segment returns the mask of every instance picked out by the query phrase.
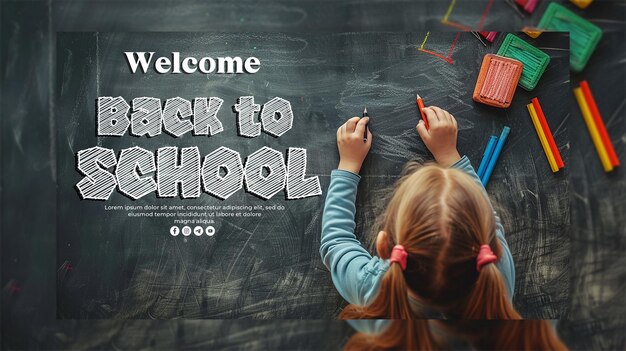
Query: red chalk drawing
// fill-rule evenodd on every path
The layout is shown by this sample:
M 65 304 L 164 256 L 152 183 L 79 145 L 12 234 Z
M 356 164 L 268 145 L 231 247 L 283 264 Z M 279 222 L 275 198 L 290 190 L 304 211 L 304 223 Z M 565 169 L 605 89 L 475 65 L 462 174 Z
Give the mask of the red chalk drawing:
M 493 4 L 493 0 L 490 0 L 484 10 L 479 23 L 479 30 L 482 30 L 483 28 L 484 22 L 489 12 L 491 7 Z
M 442 23 L 461 30 L 464 31 L 470 31 L 474 30 L 471 27 L 449 20 L 449 18 L 453 10 L 457 0 L 452 0 L 444 16 L 441 21 Z M 493 4 L 494 0 L 489 0 L 482 14 L 480 21 L 478 25 L 478 31 L 482 31 L 484 23 L 486 19 Z
M 425 49 L 424 47 L 429 36 L 430 32 L 427 32 L 427 33 L 422 43 L 418 49 L 418 50 L 437 57 L 440 58 L 450 64 L 454 64 L 453 63 L 452 57 L 453 51 L 458 41 L 460 34 L 460 32 L 458 32 L 452 43 L 448 52 L 447 57 L 442 54 L 429 50 Z

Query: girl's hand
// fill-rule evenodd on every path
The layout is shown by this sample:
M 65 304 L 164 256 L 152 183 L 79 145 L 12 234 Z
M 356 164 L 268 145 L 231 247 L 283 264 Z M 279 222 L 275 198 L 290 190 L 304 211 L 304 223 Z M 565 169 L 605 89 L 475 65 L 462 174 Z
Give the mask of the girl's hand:
M 362 118 L 354 117 L 350 119 L 337 130 L 337 142 L 340 158 L 338 169 L 345 170 L 358 174 L 365 158 L 371 146 L 372 139 L 372 135 L 368 128 L 367 132 L 368 138 L 364 142 L 364 135 L 369 118 L 367 117 Z
M 450 113 L 435 106 L 430 106 L 423 109 L 429 125 L 429 129 L 426 128 L 424 123 L 421 119 L 415 128 L 427 147 L 435 158 L 436 162 L 443 166 L 448 167 L 457 161 L 461 158 L 456 148 L 457 140 L 457 123 L 455 118 Z

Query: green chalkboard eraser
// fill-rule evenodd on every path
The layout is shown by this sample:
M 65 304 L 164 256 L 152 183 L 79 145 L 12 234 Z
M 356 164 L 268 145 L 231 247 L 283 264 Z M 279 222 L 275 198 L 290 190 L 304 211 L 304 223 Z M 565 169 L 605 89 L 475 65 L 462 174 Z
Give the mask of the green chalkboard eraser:
M 509 33 L 501 45 L 496 55 L 498 55 L 518 60 L 524 64 L 523 70 L 518 84 L 527 91 L 533 90 L 537 85 L 541 77 L 550 61 L 549 55 L 527 42 L 523 39 L 513 34 Z
M 570 38 L 570 68 L 578 73 L 583 70 L 600 40 L 602 36 L 602 30 L 597 26 L 561 5 L 553 2 L 549 4 L 537 27 L 544 30 L 551 31 L 560 31 L 569 32 Z

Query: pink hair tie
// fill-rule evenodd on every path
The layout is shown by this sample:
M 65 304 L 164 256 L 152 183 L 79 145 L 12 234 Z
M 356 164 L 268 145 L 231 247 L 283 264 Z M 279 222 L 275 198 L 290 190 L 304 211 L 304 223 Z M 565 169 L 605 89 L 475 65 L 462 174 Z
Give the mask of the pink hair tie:
M 392 250 L 390 260 L 390 265 L 396 262 L 400 264 L 401 268 L 403 271 L 406 269 L 407 259 L 408 254 L 402 245 L 395 245 Z
M 477 262 L 476 267 L 477 271 L 480 272 L 482 267 L 487 264 L 494 263 L 497 261 L 497 257 L 492 251 L 490 247 L 491 246 L 484 244 L 486 245 L 481 245 L 480 248 L 477 258 Z

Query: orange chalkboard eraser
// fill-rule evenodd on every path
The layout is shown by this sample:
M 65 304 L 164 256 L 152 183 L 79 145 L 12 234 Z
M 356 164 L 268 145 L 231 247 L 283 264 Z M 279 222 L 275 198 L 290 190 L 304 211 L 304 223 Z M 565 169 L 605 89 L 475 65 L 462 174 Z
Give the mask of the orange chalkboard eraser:
M 513 59 L 492 54 L 486 54 L 483 60 L 473 94 L 473 100 L 477 102 L 500 108 L 505 108 L 509 107 L 516 89 L 524 67 L 520 61 Z

